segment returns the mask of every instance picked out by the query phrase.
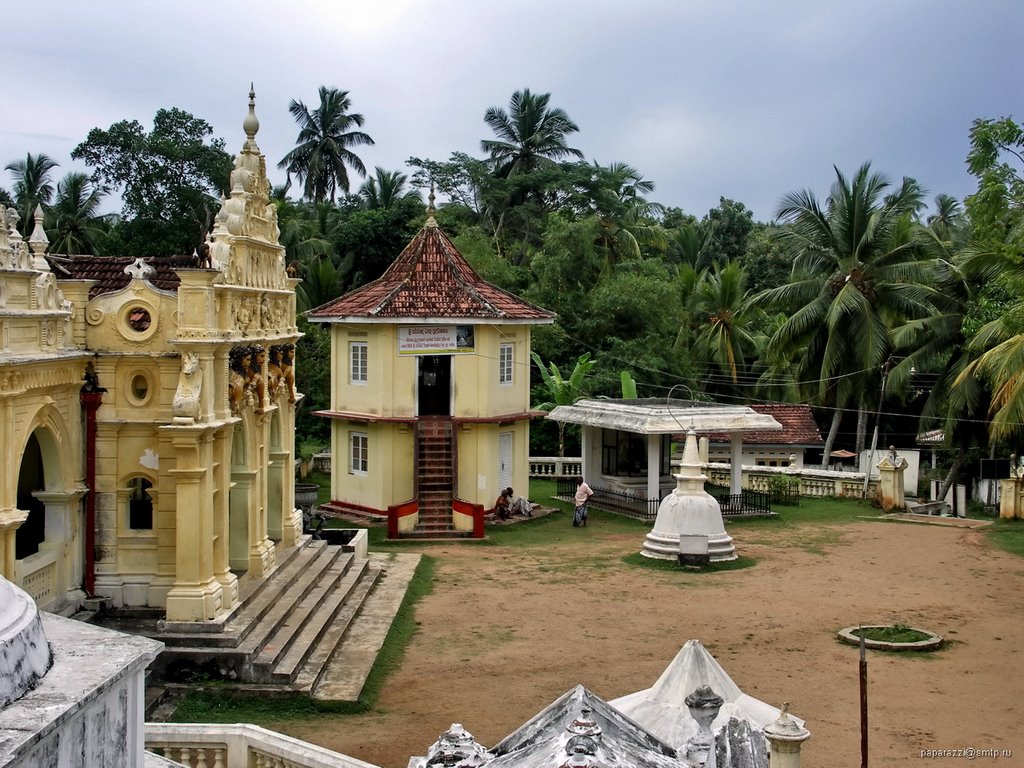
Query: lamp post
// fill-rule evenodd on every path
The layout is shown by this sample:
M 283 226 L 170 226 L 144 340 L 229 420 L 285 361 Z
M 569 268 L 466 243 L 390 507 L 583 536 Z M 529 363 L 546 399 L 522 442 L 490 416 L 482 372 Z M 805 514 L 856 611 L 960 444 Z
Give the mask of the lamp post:
M 892 360 L 891 355 L 886 361 L 883 367 L 879 399 L 876 414 L 868 465 L 865 469 L 865 475 L 862 493 L 862 498 L 866 500 L 871 470 L 875 456 L 878 440 L 880 416 L 885 393 L 887 380 Z

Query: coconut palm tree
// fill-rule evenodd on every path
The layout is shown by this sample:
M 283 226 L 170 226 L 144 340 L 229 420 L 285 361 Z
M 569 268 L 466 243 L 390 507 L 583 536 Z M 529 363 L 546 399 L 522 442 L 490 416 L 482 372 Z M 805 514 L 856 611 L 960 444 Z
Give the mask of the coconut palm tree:
M 768 357 L 801 359 L 801 378 L 816 380 L 819 400 L 836 408 L 824 451 L 825 463 L 832 449 L 843 409 L 853 397 L 862 410 L 876 388 L 865 384 L 878 374 L 893 351 L 890 330 L 905 320 L 928 316 L 933 310 L 934 289 L 929 283 L 934 262 L 927 259 L 927 237 L 922 226 L 913 220 L 921 201 L 921 188 L 909 178 L 886 195 L 892 184 L 865 164 L 849 180 L 836 168 L 836 180 L 823 207 L 809 190 L 796 191 L 783 197 L 777 216 L 785 225 L 778 235 L 794 264 L 790 283 L 761 293 L 757 302 L 780 308 L 790 314 L 770 339 L 767 348 Z
M 49 204 L 55 190 L 50 172 L 60 165 L 45 154 L 33 155 L 27 152 L 25 160 L 14 161 L 5 166 L 5 170 L 10 171 L 14 179 L 13 193 L 17 209 L 21 217 L 19 229 L 24 237 L 32 226 L 32 217 L 37 206 L 41 204 Z
M 512 93 L 507 110 L 493 105 L 485 111 L 484 120 L 498 138 L 481 140 L 481 148 L 489 155 L 497 176 L 506 177 L 531 171 L 565 157 L 572 156 L 583 159 L 583 152 L 567 145 L 566 136 L 580 130 L 562 108 L 549 108 L 550 94 L 533 94 L 528 88 Z
M 338 190 L 348 194 L 350 187 L 348 166 L 365 178 L 366 170 L 360 158 L 351 151 L 352 147 L 375 144 L 373 139 L 364 132 L 352 129 L 362 127 L 364 120 L 363 114 L 349 112 L 351 101 L 347 91 L 321 86 L 319 90 L 319 106 L 311 112 L 303 102 L 292 100 L 288 109 L 300 127 L 295 147 L 279 162 L 278 167 L 287 170 L 289 183 L 293 174 L 302 182 L 304 196 L 314 202 L 335 201 Z
M 386 210 L 392 208 L 399 199 L 417 195 L 416 191 L 407 190 L 408 176 L 398 171 L 388 171 L 377 165 L 374 175 L 366 180 L 361 187 L 358 194 L 367 209 L 382 209 Z
M 746 289 L 746 277 L 740 265 L 730 261 L 724 267 L 717 265 L 703 278 L 696 290 L 696 304 L 699 309 L 699 327 L 693 350 L 701 357 L 714 364 L 726 374 L 734 385 L 738 383 L 739 377 L 746 369 L 749 361 L 756 356 L 762 341 L 754 328 L 754 322 L 762 311 L 752 303 Z
M 47 225 L 51 253 L 94 255 L 98 253 L 100 240 L 106 233 L 105 219 L 99 215 L 98 210 L 104 192 L 96 187 L 85 173 L 72 172 L 65 175 L 58 184 L 54 202 L 47 212 Z
M 935 212 L 927 218 L 926 222 L 941 242 L 953 244 L 960 244 L 963 239 L 965 220 L 963 205 L 953 196 L 946 194 L 939 194 L 934 198 Z

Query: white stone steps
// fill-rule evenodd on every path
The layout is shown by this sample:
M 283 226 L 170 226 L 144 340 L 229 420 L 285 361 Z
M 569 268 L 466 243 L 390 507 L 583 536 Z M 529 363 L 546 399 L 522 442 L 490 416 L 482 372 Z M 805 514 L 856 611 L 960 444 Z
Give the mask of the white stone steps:
M 362 561 L 359 577 L 354 580 L 345 600 L 335 607 L 330 620 L 321 627 L 314 643 L 312 640 L 301 654 L 296 650 L 291 651 L 274 670 L 274 680 L 280 682 L 290 681 L 296 690 L 309 693 L 320 680 L 328 663 L 335 653 L 338 646 L 347 635 L 356 617 L 373 591 L 380 575 L 380 569 L 369 565 L 369 561 Z
M 296 685 L 302 682 L 304 691 L 312 687 L 312 696 L 317 699 L 332 701 L 356 701 L 360 696 L 362 689 L 404 597 L 409 583 L 421 558 L 417 553 L 370 553 L 370 570 L 375 572 L 376 584 L 363 605 L 354 614 L 352 621 L 315 679 L 308 663 L 296 680 Z M 335 625 L 341 621 L 340 613 Z
M 292 581 L 284 587 L 274 585 L 267 591 L 273 593 L 273 598 L 269 605 L 260 609 L 259 618 L 255 618 L 256 614 L 251 615 L 252 624 L 244 639 L 238 646 L 238 650 L 250 657 L 254 657 L 287 621 L 296 608 L 300 597 L 315 591 L 318 584 L 329 572 L 336 562 L 341 561 L 347 569 L 354 557 L 353 553 L 343 553 L 340 547 L 327 547 L 317 548 L 315 557 L 307 563 L 305 569 Z M 245 620 L 244 613 L 238 620 Z
M 174 629 L 165 629 L 156 637 L 170 647 L 183 647 L 199 645 L 205 648 L 236 648 L 241 644 L 278 599 L 279 595 L 307 574 L 310 563 L 315 562 L 326 548 L 326 542 L 309 540 L 309 538 L 280 566 L 271 573 L 260 588 L 251 592 L 226 621 L 220 631 L 211 631 L 206 627 L 199 627 L 194 631 L 189 631 L 190 625 L 186 623 L 173 624 Z
M 365 570 L 367 561 L 361 559 L 356 562 L 350 555 L 342 561 L 336 562 L 325 572 L 318 582 L 288 614 L 287 618 L 267 640 L 253 660 L 253 679 L 289 683 L 295 678 L 295 670 L 318 640 L 348 597 Z

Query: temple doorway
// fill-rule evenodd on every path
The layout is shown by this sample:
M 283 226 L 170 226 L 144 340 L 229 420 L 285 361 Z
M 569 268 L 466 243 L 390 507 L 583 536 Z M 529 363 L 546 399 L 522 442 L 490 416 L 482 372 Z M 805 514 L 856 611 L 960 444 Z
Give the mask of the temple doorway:
M 418 416 L 451 416 L 451 357 L 446 355 L 427 355 L 418 358 Z

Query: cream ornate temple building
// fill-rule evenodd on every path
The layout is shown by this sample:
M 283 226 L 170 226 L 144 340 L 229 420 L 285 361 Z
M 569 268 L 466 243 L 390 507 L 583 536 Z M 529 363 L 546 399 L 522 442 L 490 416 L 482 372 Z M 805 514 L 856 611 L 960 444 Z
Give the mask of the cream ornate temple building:
M 27 243 L 17 234 L 15 212 L 5 211 L 0 231 L 0 573 L 29 593 L 44 610 L 73 610 L 88 594 L 109 599 L 114 606 L 165 608 L 169 621 L 203 621 L 219 616 L 239 603 L 239 578 L 244 574 L 259 580 L 275 566 L 276 543 L 292 547 L 301 534 L 301 516 L 293 505 L 294 384 L 295 280 L 287 275 L 263 158 L 254 139 L 259 126 L 251 93 L 245 143 L 234 164 L 230 194 L 223 202 L 202 255 L 190 260 L 49 256 L 40 212 Z

